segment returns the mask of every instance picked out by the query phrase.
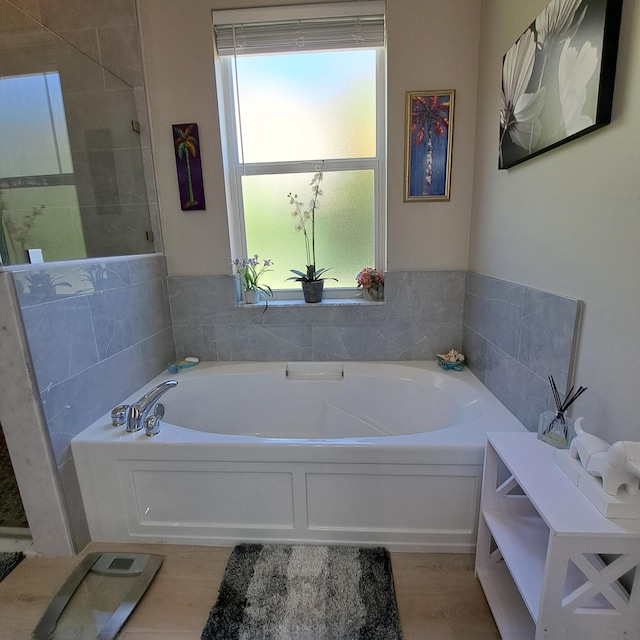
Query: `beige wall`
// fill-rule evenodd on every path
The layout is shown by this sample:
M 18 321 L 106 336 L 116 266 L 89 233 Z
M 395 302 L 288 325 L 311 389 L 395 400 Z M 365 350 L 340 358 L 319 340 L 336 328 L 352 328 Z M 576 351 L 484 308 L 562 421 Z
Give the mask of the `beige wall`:
M 476 85 L 480 6 L 480 0 L 387 0 L 388 66 L 388 270 L 466 269 L 467 265 L 471 204 Z M 180 0 L 139 0 L 143 53 L 150 110 L 164 243 L 170 275 L 228 274 L 230 257 L 214 78 L 210 9 L 292 3 L 279 0 L 191 0 L 187 12 Z M 456 89 L 456 99 L 451 202 L 403 203 L 404 129 L 405 92 L 409 90 L 435 90 Z M 170 124 L 197 121 L 200 133 L 207 211 L 182 213 L 179 204 Z
M 590 388 L 576 405 L 577 414 L 586 416 L 584 427 L 611 441 L 615 439 L 640 440 L 640 331 L 640 170 L 640 5 L 636 2 L 624 2 L 612 124 L 507 171 L 497 171 L 501 69 L 502 55 L 547 4 L 547 0 L 516 2 L 512 0 L 484 0 L 482 10 L 474 192 L 469 265 L 471 270 L 583 300 L 585 305 L 577 362 L 576 382 Z
M 469 222 L 473 177 L 473 144 L 476 103 L 480 0 L 387 0 L 388 66 L 388 267 L 391 271 L 412 270 L 467 269 Z M 452 159 L 451 198 L 450 202 L 403 203 L 405 91 L 418 90 L 441 90 L 455 89 L 456 97 L 453 131 L 454 142 Z

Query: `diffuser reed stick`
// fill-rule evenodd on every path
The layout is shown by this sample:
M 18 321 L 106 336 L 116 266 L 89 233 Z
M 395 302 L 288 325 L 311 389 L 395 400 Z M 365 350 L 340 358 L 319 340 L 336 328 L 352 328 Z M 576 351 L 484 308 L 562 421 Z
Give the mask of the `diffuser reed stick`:
M 567 427 L 565 415 L 567 410 L 588 388 L 580 386 L 576 391 L 573 385 L 566 395 L 563 402 L 552 375 L 548 379 L 550 384 L 556 408 L 556 416 L 549 424 L 543 433 L 546 434 L 552 431 L 556 426 L 558 422 L 562 425 L 562 430 L 566 440 L 567 434 Z

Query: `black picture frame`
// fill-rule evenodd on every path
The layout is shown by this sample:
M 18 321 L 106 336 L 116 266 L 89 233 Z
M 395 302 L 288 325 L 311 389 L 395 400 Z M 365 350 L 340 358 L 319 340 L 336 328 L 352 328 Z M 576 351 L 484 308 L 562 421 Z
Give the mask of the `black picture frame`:
M 541 14 L 529 26 L 504 55 L 502 67 L 502 95 L 500 113 L 499 169 L 508 169 L 611 123 L 611 117 L 622 6 L 622 0 L 552 0 Z
M 175 157 L 179 191 L 181 210 L 186 211 L 195 211 L 206 210 L 199 133 L 197 123 L 172 124 Z

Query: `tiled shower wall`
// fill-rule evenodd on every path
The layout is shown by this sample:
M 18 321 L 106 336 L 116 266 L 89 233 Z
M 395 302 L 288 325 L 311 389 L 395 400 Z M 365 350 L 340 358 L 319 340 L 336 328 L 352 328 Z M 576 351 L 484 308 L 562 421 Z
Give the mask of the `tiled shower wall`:
M 537 430 L 539 413 L 554 407 L 548 379 L 552 375 L 561 392 L 565 392 L 571 383 L 581 308 L 581 301 L 473 273 L 468 273 L 466 286 L 463 343 L 470 369 L 497 398 L 531 431 Z

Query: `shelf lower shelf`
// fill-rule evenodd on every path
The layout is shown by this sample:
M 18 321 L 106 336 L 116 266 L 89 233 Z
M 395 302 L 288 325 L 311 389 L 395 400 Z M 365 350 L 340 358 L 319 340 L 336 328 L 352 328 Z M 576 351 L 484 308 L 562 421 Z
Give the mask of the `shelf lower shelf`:
M 549 528 L 532 507 L 529 511 L 482 511 L 482 517 L 486 523 L 500 551 L 527 608 L 533 619 L 537 620 L 539 612 L 541 595 L 544 580 Z
M 507 567 L 503 564 L 496 564 L 490 568 L 477 568 L 476 573 L 483 589 L 501 636 L 502 640 L 534 640 L 536 627 L 515 585 Z

